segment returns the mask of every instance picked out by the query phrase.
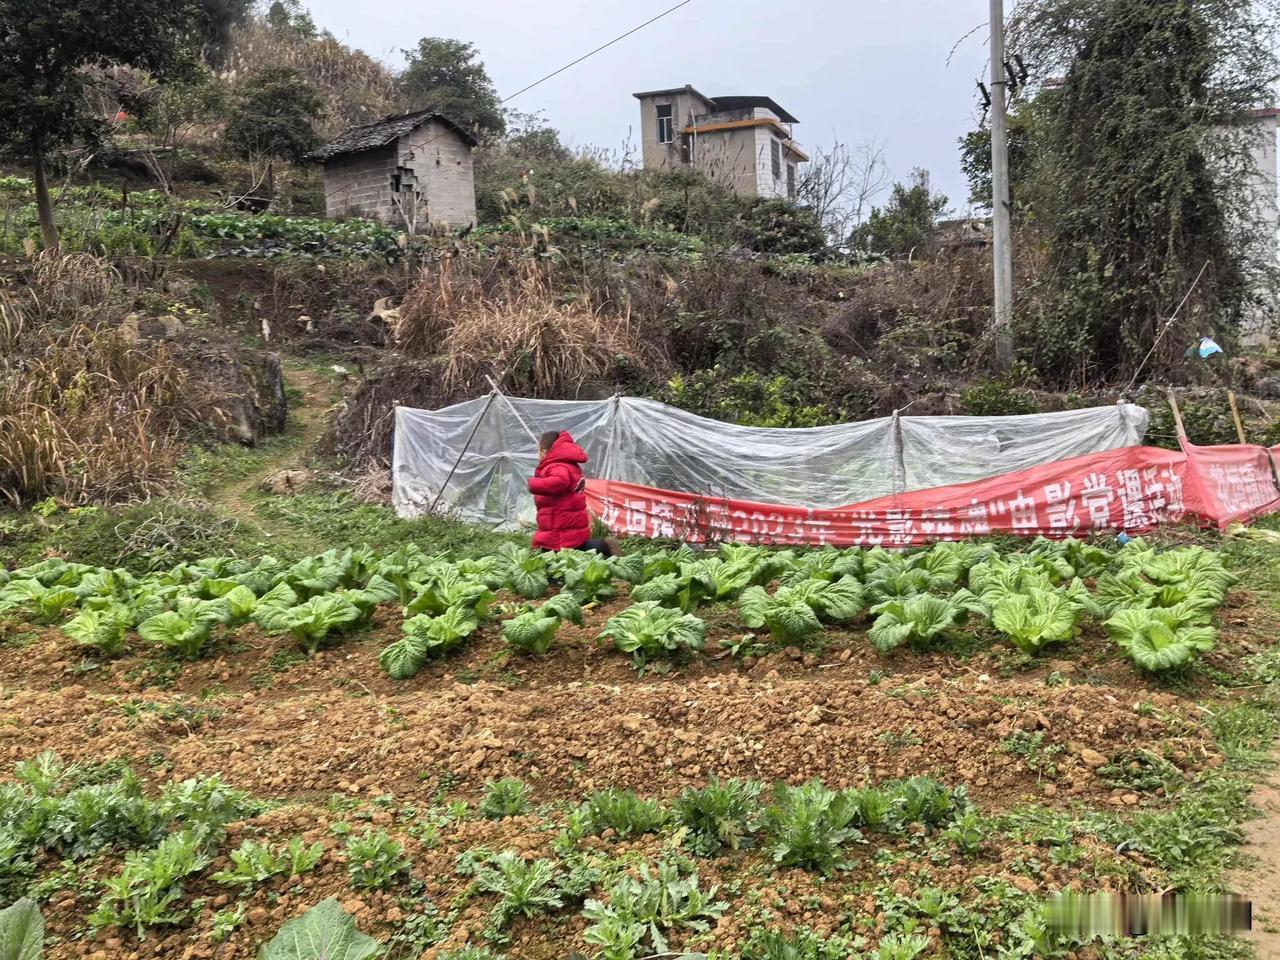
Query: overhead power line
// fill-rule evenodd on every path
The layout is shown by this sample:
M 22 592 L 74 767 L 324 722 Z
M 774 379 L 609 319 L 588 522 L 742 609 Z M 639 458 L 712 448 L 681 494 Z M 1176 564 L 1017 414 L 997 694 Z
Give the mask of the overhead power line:
M 692 2 L 692 0 L 680 0 L 682 1 L 663 11 L 655 16 L 607 42 L 504 98 L 498 104 L 504 104 L 560 74 L 600 52 L 656 22 Z M 441 133 L 424 142 L 418 149 L 423 149 L 446 135 Z
M 692 0 L 682 0 L 680 2 L 657 15 L 574 60 L 499 101 L 499 105 L 504 104 L 591 57 L 663 18 L 684 6 L 692 2 Z M 423 149 L 446 135 L 443 132 L 422 143 L 418 149 Z
M 609 41 L 510 95 L 499 102 L 504 104 L 518 96 L 580 63 L 646 27 L 658 21 L 691 2 L 693 0 L 683 0 L 681 2 Z

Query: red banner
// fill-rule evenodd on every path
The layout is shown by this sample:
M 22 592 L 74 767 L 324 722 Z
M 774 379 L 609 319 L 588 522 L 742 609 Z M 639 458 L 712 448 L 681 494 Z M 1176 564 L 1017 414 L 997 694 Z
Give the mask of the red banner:
M 998 534 L 1063 537 L 1104 530 L 1138 532 L 1185 519 L 1218 527 L 1280 509 L 1280 491 L 1272 470 L 1272 452 L 1260 447 L 1241 446 L 1200 448 L 1188 445 L 1180 452 L 1148 447 L 1129 447 L 1060 461 L 975 482 L 893 495 L 839 508 L 823 509 L 733 500 L 710 493 L 672 492 L 615 481 L 589 480 L 586 489 L 591 510 L 617 535 L 683 539 L 692 542 L 719 540 L 771 544 L 904 546 Z

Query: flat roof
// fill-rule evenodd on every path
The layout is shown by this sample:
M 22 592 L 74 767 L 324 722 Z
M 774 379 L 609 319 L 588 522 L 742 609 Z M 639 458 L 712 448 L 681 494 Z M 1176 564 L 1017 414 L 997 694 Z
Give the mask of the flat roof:
M 742 96 L 708 97 L 689 85 L 680 87 L 663 89 L 634 93 L 633 98 L 642 99 L 658 96 L 667 96 L 685 94 L 693 94 L 715 107 L 717 112 L 758 107 L 764 107 L 770 110 L 781 120 L 786 123 L 799 123 L 797 119 L 771 98 L 766 96 Z
M 640 99 L 656 96 L 669 95 L 675 95 L 689 93 L 697 96 L 707 102 L 714 104 L 715 101 L 711 98 L 704 95 L 690 85 L 686 85 L 681 87 L 665 89 L 634 93 L 633 97 Z

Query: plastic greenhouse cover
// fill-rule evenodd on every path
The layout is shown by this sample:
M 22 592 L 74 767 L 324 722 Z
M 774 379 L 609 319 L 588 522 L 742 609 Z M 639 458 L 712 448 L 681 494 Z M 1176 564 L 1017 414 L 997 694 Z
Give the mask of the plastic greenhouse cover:
M 978 480 L 1084 454 L 1141 444 L 1150 417 L 1144 408 L 1129 404 L 1036 415 L 1004 417 L 895 417 L 815 428 L 787 429 L 745 427 L 704 418 L 652 400 L 624 397 L 595 401 L 557 401 L 512 398 L 496 393 L 434 411 L 397 407 L 393 461 L 393 501 L 400 516 L 415 516 L 433 509 L 448 509 L 467 519 L 509 528 L 533 525 L 534 509 L 525 485 L 537 462 L 537 435 L 548 430 L 568 430 L 588 453 L 587 476 L 706 496 L 818 508 L 834 508 L 892 494 Z

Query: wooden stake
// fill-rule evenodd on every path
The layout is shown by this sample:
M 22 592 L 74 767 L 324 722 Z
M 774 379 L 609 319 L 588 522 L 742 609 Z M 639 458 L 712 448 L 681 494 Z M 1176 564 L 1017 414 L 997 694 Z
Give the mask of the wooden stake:
M 1241 445 L 1247 445 L 1247 440 L 1234 391 L 1228 391 L 1228 397 L 1230 406 L 1239 441 Z
M 1167 391 L 1167 398 L 1174 416 L 1177 432 L 1179 439 L 1186 439 L 1186 433 L 1180 409 L 1174 392 L 1171 386 Z

